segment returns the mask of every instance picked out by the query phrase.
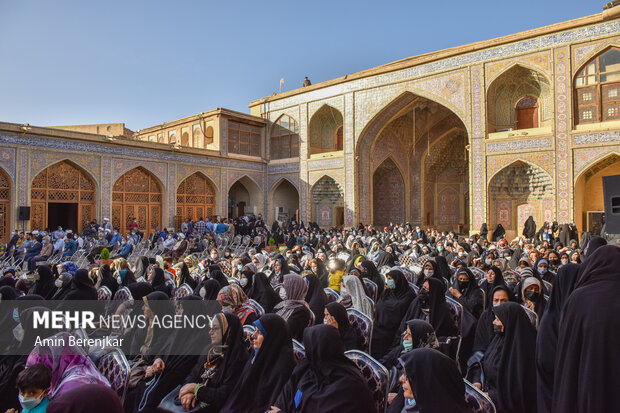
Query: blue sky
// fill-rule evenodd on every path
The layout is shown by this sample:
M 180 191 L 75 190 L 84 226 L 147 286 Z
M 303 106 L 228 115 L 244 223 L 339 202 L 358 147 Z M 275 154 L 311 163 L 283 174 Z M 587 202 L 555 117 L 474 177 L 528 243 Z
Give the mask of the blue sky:
M 407 57 L 500 36 L 597 13 L 602 10 L 603 0 L 572 0 L 368 1 L 236 1 L 80 0 L 0 0 L 0 121 L 48 125 L 124 122 L 134 130 L 219 107 L 247 112 L 250 101 L 269 95 L 278 90 L 280 77 L 285 79 L 284 91 L 298 88 L 306 75 L 316 83 Z

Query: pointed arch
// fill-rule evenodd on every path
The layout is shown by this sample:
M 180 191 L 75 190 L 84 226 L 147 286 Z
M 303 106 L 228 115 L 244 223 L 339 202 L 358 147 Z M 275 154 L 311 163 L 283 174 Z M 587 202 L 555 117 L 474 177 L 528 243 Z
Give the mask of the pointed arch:
M 490 229 L 494 228 L 501 223 L 506 231 L 506 238 L 510 239 L 521 234 L 525 220 L 531 214 L 539 227 L 549 217 L 554 217 L 554 205 L 553 180 L 551 175 L 542 168 L 528 161 L 520 160 L 514 160 L 491 175 L 488 181 L 488 206 L 489 216 L 487 220 Z
M 404 175 L 392 156 L 388 156 L 384 161 L 380 163 L 373 173 L 372 189 L 373 207 L 373 216 L 372 221 L 374 225 L 383 226 L 387 225 L 392 222 L 397 223 L 401 223 L 405 222 L 406 207 L 405 200 L 406 191 Z
M 31 228 L 41 230 L 51 226 L 61 225 L 65 228 L 80 231 L 96 218 L 97 182 L 91 174 L 79 165 L 68 159 L 64 159 L 53 163 L 38 173 L 31 182 Z
M 580 230 L 587 231 L 593 231 L 595 235 L 599 235 L 600 228 L 603 224 L 600 221 L 602 211 L 604 211 L 604 202 L 602 177 L 610 175 L 620 175 L 620 152 L 613 150 L 598 157 L 581 170 L 575 177 L 574 184 L 574 204 L 573 206 L 575 223 Z
M 120 229 L 123 233 L 127 233 L 129 224 L 135 217 L 137 220 L 139 231 L 150 233 L 161 227 L 162 221 L 162 216 L 163 186 L 153 173 L 142 166 L 137 166 L 121 175 L 116 181 L 113 186 L 112 193 L 112 222 L 114 227 Z
M 525 68 L 538 73 L 543 76 L 547 81 L 547 82 L 551 83 L 551 79 L 549 77 L 546 73 L 542 72 L 540 67 L 537 67 L 525 61 L 516 61 L 508 65 L 497 72 L 492 77 L 487 80 L 487 84 L 486 88 L 487 92 L 493 82 L 506 73 L 518 66 Z
M 299 124 L 293 116 L 283 113 L 272 125 L 270 132 L 270 138 L 269 142 L 270 148 L 270 159 L 282 159 L 298 157 L 299 155 Z
M 264 196 L 260 185 L 249 174 L 245 174 L 232 182 L 227 191 L 228 207 L 228 218 L 235 218 L 243 215 L 252 214 L 257 215 L 262 213 Z
M 573 77 L 574 95 L 575 124 L 595 123 L 620 120 L 620 47 L 614 46 L 607 46 L 582 64 L 579 69 Z
M 553 121 L 552 83 L 547 75 L 542 72 L 537 68 L 522 62 L 517 62 L 506 68 L 490 82 L 486 90 L 487 102 L 487 129 L 489 133 L 515 129 L 526 129 L 540 127 L 552 127 Z M 536 100 L 536 104 L 526 107 L 517 107 L 517 103 L 525 97 Z
M 0 167 L 0 242 L 7 243 L 9 239 L 11 220 L 11 199 L 13 183 L 9 173 L 4 168 Z
M 212 217 L 216 215 L 217 195 L 217 187 L 211 179 L 201 171 L 197 171 L 187 177 L 176 187 L 176 208 L 175 227 L 180 227 L 181 222 L 187 218 L 195 221 L 201 218 Z
M 324 104 L 313 114 L 309 122 L 308 133 L 308 139 L 309 155 L 335 151 L 338 150 L 338 134 L 342 133 L 343 121 L 343 115 L 339 110 L 328 104 Z
M 447 131 L 455 128 L 467 131 L 467 127 L 458 113 L 438 99 L 427 97 L 425 93 L 410 88 L 402 92 L 380 110 L 364 128 L 359 136 L 356 148 L 356 204 L 358 220 L 362 222 L 372 222 L 372 198 L 364 195 L 373 193 L 372 184 L 374 168 L 377 164 L 372 159 L 385 159 L 389 153 L 396 159 L 403 158 L 397 165 L 402 166 L 406 162 L 407 172 L 403 175 L 406 185 L 406 221 L 422 222 L 423 186 L 421 180 L 421 167 L 420 156 L 431 144 L 443 139 Z M 396 146 L 401 149 L 395 151 Z M 466 134 L 468 140 L 470 134 Z
M 573 81 L 576 76 L 576 74 L 582 70 L 587 64 L 591 60 L 600 54 L 601 54 L 609 49 L 614 48 L 620 48 L 620 42 L 616 41 L 611 42 L 602 44 L 598 46 L 591 50 L 580 58 L 578 63 L 573 69 Z
M 298 221 L 298 214 L 300 198 L 299 189 L 292 180 L 286 177 L 282 177 L 273 185 L 269 193 L 269 201 L 270 209 L 268 214 L 269 222 L 276 220 L 283 222 L 295 216 Z
M 319 226 L 324 227 L 338 226 L 344 224 L 344 192 L 340 184 L 332 177 L 328 174 L 325 174 L 315 182 L 310 191 L 312 206 L 312 218 Z

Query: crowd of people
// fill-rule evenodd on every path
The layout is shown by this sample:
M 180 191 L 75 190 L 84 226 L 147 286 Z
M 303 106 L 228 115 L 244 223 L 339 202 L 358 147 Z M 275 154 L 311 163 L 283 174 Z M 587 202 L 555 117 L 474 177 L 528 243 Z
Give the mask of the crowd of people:
M 15 311 L 0 316 L 13 333 L 0 335 L 0 411 L 33 413 L 48 412 L 376 412 L 375 391 L 345 351 L 363 350 L 389 371 L 387 412 L 478 412 L 467 391 L 488 397 L 499 412 L 620 412 L 614 390 L 619 388 L 620 346 L 620 248 L 586 232 L 579 235 L 575 226 L 545 223 L 538 232 L 533 217 L 527 220 L 522 236 L 509 240 L 500 224 L 490 237 L 485 223 L 475 235 L 465 236 L 409 224 L 322 229 L 314 223 L 276 222 L 268 229 L 260 216 L 225 220 L 185 220 L 177 232 L 164 230 L 144 235 L 136 223 L 123 235 L 105 218 L 102 226 L 94 223 L 79 234 L 63 229 L 14 233 L 2 253 L 18 266 L 5 266 L 0 281 L 0 301 L 15 301 Z M 155 311 L 168 314 L 197 312 L 194 304 L 213 316 L 208 330 L 190 330 L 170 336 L 152 323 L 148 328 L 123 331 L 124 343 L 120 349 L 132 365 L 125 393 L 119 396 L 96 366 L 100 354 L 89 353 L 79 346 L 44 345 L 22 348 L 33 336 L 62 337 L 69 332 L 30 328 L 33 309 L 45 308 L 45 300 L 95 300 L 112 297 L 122 288 L 129 291 L 133 300 L 118 304 L 117 312 L 137 311 L 152 319 Z M 352 310 L 373 321 L 370 343 L 349 321 Z M 162 353 L 161 348 L 183 349 L 191 345 L 203 345 L 201 356 L 181 351 Z M 236 243 L 235 235 L 250 236 L 251 243 Z M 292 344 L 302 345 L 306 356 L 298 357 Z M 137 255 L 138 245 L 149 252 Z M 243 326 L 253 327 L 248 338 Z M 71 259 L 81 252 L 84 260 Z

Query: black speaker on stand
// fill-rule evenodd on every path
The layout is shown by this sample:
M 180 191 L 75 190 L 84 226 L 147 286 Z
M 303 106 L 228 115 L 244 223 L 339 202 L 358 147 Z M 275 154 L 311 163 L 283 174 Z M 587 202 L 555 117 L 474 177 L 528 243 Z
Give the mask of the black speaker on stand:
M 22 231 L 24 231 L 25 225 L 24 226 L 24 221 L 26 221 L 30 220 L 30 207 L 28 206 L 20 206 L 18 212 L 19 220 L 22 221 Z
M 602 178 L 603 182 L 604 206 L 605 212 L 605 228 L 607 234 L 620 234 L 620 175 L 615 175 L 611 176 L 605 176 Z

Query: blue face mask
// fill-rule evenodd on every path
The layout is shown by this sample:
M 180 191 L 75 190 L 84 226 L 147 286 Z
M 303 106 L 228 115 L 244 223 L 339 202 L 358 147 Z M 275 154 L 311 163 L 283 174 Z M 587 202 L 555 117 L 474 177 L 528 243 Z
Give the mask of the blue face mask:
M 17 323 L 20 323 L 19 314 L 18 309 L 14 307 L 12 315 L 13 320 Z
M 403 340 L 403 346 L 406 351 L 411 351 L 413 347 L 413 344 L 411 340 Z
M 260 349 L 254 349 L 254 357 L 256 357 L 259 352 Z
M 42 398 L 37 397 L 33 397 L 29 398 L 25 397 L 21 394 L 19 394 L 19 401 L 21 405 L 24 409 L 31 410 L 35 408 L 37 406 L 42 402 Z
M 395 281 L 393 279 L 389 279 L 386 281 L 386 285 L 387 285 L 389 289 L 395 289 Z

